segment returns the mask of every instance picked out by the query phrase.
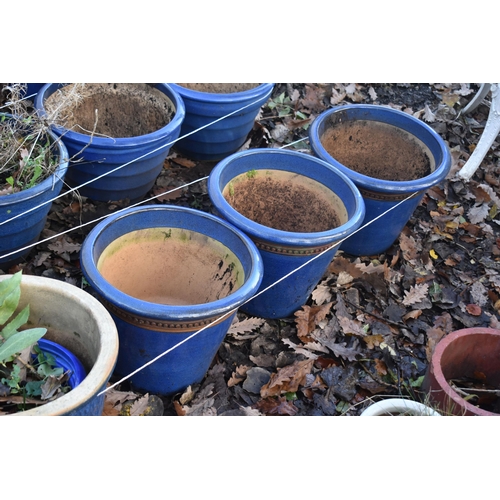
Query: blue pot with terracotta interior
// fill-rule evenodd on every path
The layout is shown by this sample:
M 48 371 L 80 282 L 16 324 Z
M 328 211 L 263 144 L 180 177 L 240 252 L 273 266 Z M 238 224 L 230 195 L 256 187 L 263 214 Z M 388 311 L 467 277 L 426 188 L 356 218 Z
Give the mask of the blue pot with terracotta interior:
M 78 91 L 81 100 L 72 107 L 70 117 L 63 122 L 60 114 L 51 128 L 62 139 L 68 150 L 71 162 L 66 179 L 71 187 L 77 187 L 80 194 L 96 201 L 141 200 L 153 186 L 163 167 L 164 161 L 172 145 L 178 137 L 185 114 L 185 107 L 179 95 L 168 84 L 86 84 L 82 89 L 73 84 L 50 83 L 40 88 L 35 101 L 35 107 L 40 115 L 47 116 L 61 100 L 71 102 L 69 96 L 71 88 Z
M 362 229 L 342 244 L 342 250 L 353 255 L 375 255 L 387 251 L 398 237 L 428 189 L 440 183 L 447 175 L 451 166 L 451 157 L 447 145 L 434 130 L 422 121 L 408 114 L 391 108 L 375 105 L 347 105 L 332 108 L 319 115 L 313 122 L 309 130 L 310 146 L 315 155 L 331 164 L 350 178 L 360 190 L 366 205 L 366 213 Z
M 266 103 L 270 96 L 274 87 L 273 83 L 251 84 L 224 84 L 190 83 L 177 84 L 171 83 L 172 88 L 181 96 L 186 107 L 186 116 L 181 128 L 181 138 L 175 145 L 175 149 L 180 153 L 195 160 L 218 161 L 237 151 L 245 142 L 254 124 L 255 119 L 262 105 Z M 229 114 L 226 118 L 219 120 Z
M 38 241 L 41 233 L 44 228 L 47 216 L 52 205 L 52 200 L 60 194 L 68 167 L 68 153 L 66 148 L 56 135 L 48 130 L 48 139 L 53 145 L 52 161 L 54 165 L 53 173 L 42 181 L 33 186 L 23 190 L 0 196 L 0 269 L 7 269 L 27 256 L 31 250 L 30 246 Z M 8 114 L 0 114 L 0 128 L 3 120 L 12 120 L 12 116 Z
M 226 334 L 238 308 L 255 294 L 262 279 L 262 260 L 254 244 L 242 233 L 225 221 L 213 215 L 188 208 L 163 205 L 153 205 L 128 209 L 110 216 L 95 227 L 84 241 L 81 252 L 81 265 L 84 275 L 113 317 L 119 331 L 120 347 L 115 373 L 123 377 L 131 375 L 130 380 L 134 388 L 162 395 L 174 394 L 203 379 Z
M 250 237 L 261 253 L 264 265 L 264 276 L 258 292 L 252 300 L 240 307 L 247 314 L 264 318 L 283 318 L 291 316 L 306 303 L 309 296 L 324 274 L 343 240 L 359 227 L 364 217 L 364 203 L 356 186 L 342 172 L 320 159 L 299 152 L 277 149 L 254 149 L 236 153 L 218 163 L 210 174 L 208 182 L 208 193 L 218 214 Z

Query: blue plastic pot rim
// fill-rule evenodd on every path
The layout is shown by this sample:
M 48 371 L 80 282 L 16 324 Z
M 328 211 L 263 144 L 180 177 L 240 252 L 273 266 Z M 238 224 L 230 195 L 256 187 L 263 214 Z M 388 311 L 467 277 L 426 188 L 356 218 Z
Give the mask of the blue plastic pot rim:
M 0 206 L 13 204 L 29 200 L 37 196 L 41 193 L 52 189 L 52 188 L 59 180 L 64 179 L 69 163 L 69 157 L 67 149 L 59 137 L 50 130 L 48 130 L 48 133 L 51 138 L 57 145 L 59 156 L 59 164 L 53 174 L 38 184 L 28 189 L 7 195 L 0 196 Z M 7 113 L 0 113 L 0 116 L 13 116 Z
M 365 208 L 364 203 L 359 203 L 356 211 L 348 221 L 339 227 L 327 231 L 311 233 L 284 231 L 265 226 L 245 217 L 231 206 L 223 196 L 220 184 L 220 177 L 223 169 L 231 162 L 245 156 L 264 154 L 291 155 L 302 158 L 320 164 L 327 169 L 332 170 L 346 183 L 355 199 L 361 198 L 359 191 L 353 182 L 345 174 L 323 160 L 313 156 L 300 152 L 269 148 L 257 148 L 236 153 L 219 162 L 210 173 L 208 181 L 208 191 L 215 205 L 224 209 L 223 217 L 236 226 L 251 237 L 266 242 L 293 247 L 299 246 L 308 248 L 333 244 L 348 236 L 361 225 L 365 214 Z M 307 176 L 305 171 L 301 175 Z
M 220 94 L 193 90 L 175 83 L 168 83 L 172 88 L 182 96 L 195 101 L 205 102 L 208 101 L 215 103 L 236 103 L 240 101 L 255 100 L 264 98 L 263 91 L 269 96 L 274 87 L 274 83 L 262 83 L 255 87 L 241 92 L 227 93 Z
M 430 127 L 425 123 L 406 113 L 389 107 L 378 105 L 346 105 L 334 107 L 320 114 L 311 125 L 309 135 L 311 142 L 315 136 L 316 155 L 340 169 L 352 179 L 356 185 L 363 189 L 390 194 L 409 194 L 426 190 L 435 185 L 445 178 L 451 167 L 451 155 L 442 138 Z M 350 169 L 333 158 L 322 145 L 318 130 L 320 126 L 333 114 L 354 109 L 360 111 L 372 111 L 386 116 L 397 115 L 408 123 L 426 130 L 439 147 L 442 153 L 441 161 L 432 173 L 419 179 L 408 181 L 388 181 L 367 176 Z M 373 120 L 393 125 L 391 120 L 382 120 L 378 117 Z M 369 120 L 369 117 L 363 118 Z
M 161 128 L 153 132 L 139 136 L 120 138 L 105 138 L 97 136 L 92 138 L 92 146 L 96 148 L 103 148 L 112 146 L 124 149 L 137 147 L 139 145 L 145 145 L 151 143 L 159 142 L 159 146 L 171 132 L 180 126 L 185 116 L 185 106 L 179 94 L 167 84 L 162 83 L 155 87 L 159 90 L 163 90 L 166 96 L 171 100 L 175 107 L 175 113 L 171 121 Z M 59 125 L 52 125 L 52 130 L 57 134 L 83 146 L 89 144 L 90 135 L 85 134 L 68 129 Z M 47 116 L 43 104 L 46 92 L 51 85 L 57 85 L 59 84 L 48 83 L 41 88 L 36 97 L 36 104 L 37 112 L 42 116 Z
M 96 291 L 104 298 L 117 307 L 135 315 L 159 320 L 184 321 L 188 318 L 190 322 L 220 316 L 232 311 L 251 298 L 256 292 L 261 283 L 263 266 L 261 257 L 253 242 L 244 234 L 232 225 L 216 216 L 190 208 L 166 205 L 149 205 L 140 207 L 133 207 L 112 215 L 98 224 L 89 234 L 82 245 L 81 252 L 82 270 L 87 280 Z M 94 257 L 93 246 L 99 235 L 104 229 L 122 219 L 139 214 L 148 210 L 188 212 L 214 221 L 237 235 L 241 240 L 251 256 L 252 266 L 258 271 L 245 277 L 245 281 L 239 289 L 224 298 L 209 303 L 186 305 L 170 305 L 158 304 L 141 300 L 124 293 L 107 282 L 97 269 L 97 263 Z M 135 231 L 136 227 L 130 227 L 130 231 Z

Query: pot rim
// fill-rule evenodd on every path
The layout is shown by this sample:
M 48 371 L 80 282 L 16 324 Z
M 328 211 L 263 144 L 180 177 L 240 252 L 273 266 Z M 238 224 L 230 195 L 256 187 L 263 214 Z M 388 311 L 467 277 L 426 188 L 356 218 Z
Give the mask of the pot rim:
M 389 398 L 373 403 L 362 412 L 359 416 L 379 416 L 389 412 L 400 412 L 411 411 L 416 414 L 411 416 L 442 416 L 441 414 L 430 407 L 422 403 L 408 399 L 400 398 Z
M 52 130 L 47 130 L 48 134 L 57 146 L 59 158 L 59 163 L 53 174 L 34 186 L 28 189 L 7 195 L 0 196 L 0 206 L 8 206 L 13 204 L 27 201 L 40 195 L 41 193 L 52 190 L 55 183 L 63 180 L 67 171 L 69 164 L 69 155 L 66 147 L 62 141 Z M 0 113 L 0 116 L 14 117 L 9 113 Z
M 182 86 L 176 83 L 168 83 L 181 97 L 200 102 L 225 103 L 236 103 L 254 99 L 262 98 L 264 94 L 270 94 L 274 87 L 274 83 L 262 83 L 251 89 L 238 92 L 226 93 L 213 93 L 194 90 Z
M 173 131 L 180 127 L 184 119 L 186 111 L 184 103 L 180 95 L 171 87 L 165 83 L 157 83 L 154 86 L 168 97 L 173 103 L 175 108 L 175 112 L 171 121 L 156 131 L 138 136 L 113 138 L 95 137 L 92 138 L 92 146 L 96 148 L 106 148 L 113 147 L 126 149 L 150 143 L 161 142 Z M 69 84 L 61 83 L 46 83 L 39 91 L 35 100 L 35 108 L 41 116 L 46 116 L 44 104 L 45 98 L 51 96 L 57 89 Z M 62 137 L 66 137 L 70 141 L 81 144 L 83 146 L 89 144 L 89 135 L 74 131 L 59 125 L 53 125 L 53 131 Z
M 102 221 L 89 233 L 82 246 L 80 254 L 82 271 L 90 284 L 103 298 L 119 308 L 138 316 L 161 320 L 168 320 L 181 322 L 192 321 L 221 316 L 237 308 L 253 296 L 260 285 L 263 273 L 263 265 L 261 257 L 253 242 L 243 233 L 227 222 L 211 214 L 190 208 L 171 205 L 145 205 L 140 207 L 132 207 L 108 217 Z M 94 255 L 95 243 L 103 232 L 110 229 L 112 225 L 127 218 L 135 218 L 139 220 L 142 212 L 152 210 L 165 212 L 168 216 L 168 212 L 180 212 L 199 217 L 218 225 L 231 232 L 240 239 L 247 251 L 251 262 L 251 268 L 242 285 L 236 291 L 221 299 L 203 304 L 175 305 L 159 304 L 141 300 L 131 296 L 119 290 L 105 280 L 97 268 L 97 263 L 99 256 Z M 130 231 L 138 230 L 153 226 L 140 227 L 131 223 Z M 213 235 L 202 233 L 213 239 L 218 239 Z M 185 227 L 184 229 L 200 232 L 201 231 Z M 168 227 L 168 219 L 164 223 Z
M 473 414 L 487 416 L 498 416 L 498 414 L 485 410 L 473 405 L 465 400 L 458 394 L 452 388 L 444 375 L 441 365 L 441 360 L 444 353 L 451 343 L 460 338 L 472 335 L 492 335 L 500 337 L 500 330 L 486 327 L 472 327 L 453 331 L 440 340 L 436 346 L 431 359 L 432 375 L 440 388 L 450 399 Z
M 210 173 L 208 181 L 208 193 L 214 205 L 218 211 L 223 212 L 223 217 L 241 229 L 252 238 L 282 245 L 305 247 L 314 247 L 332 244 L 350 235 L 362 224 L 365 214 L 365 206 L 359 190 L 351 180 L 345 174 L 323 160 L 301 152 L 270 148 L 255 148 L 255 149 L 238 152 L 233 154 L 219 162 Z M 265 155 L 271 156 L 288 156 L 301 159 L 305 162 L 313 162 L 330 171 L 346 184 L 356 203 L 356 209 L 347 222 L 336 228 L 325 231 L 312 233 L 283 231 L 260 224 L 244 216 L 232 207 L 226 200 L 222 194 L 221 178 L 223 171 L 234 162 L 244 157 Z M 269 166 L 262 164 L 256 161 L 255 168 L 259 170 L 270 169 L 288 171 L 278 165 Z M 307 171 L 299 173 L 320 183 L 321 181 L 307 175 Z
M 21 287 L 30 287 L 39 291 L 40 300 L 43 300 L 43 296 L 48 293 L 55 294 L 63 294 L 69 296 L 75 303 L 79 307 L 85 308 L 89 315 L 94 317 L 101 333 L 99 350 L 96 361 L 83 381 L 74 389 L 54 401 L 33 409 L 13 414 L 13 416 L 42 416 L 67 414 L 97 395 L 98 391 L 104 389 L 107 381 L 113 372 L 118 354 L 118 333 L 115 323 L 111 316 L 101 303 L 91 295 L 75 286 L 65 282 L 51 278 L 31 275 L 23 275 L 21 281 Z M 10 275 L 1 275 L 0 280 L 10 277 Z
M 440 182 L 449 173 L 451 166 L 451 155 L 445 142 L 432 128 L 422 121 L 404 112 L 385 106 L 379 105 L 350 104 L 341 106 L 336 106 L 318 115 L 311 125 L 309 131 L 310 147 L 317 156 L 334 165 L 349 176 L 356 184 L 365 189 L 386 193 L 408 193 L 424 191 Z M 412 135 L 417 136 L 411 129 L 420 129 L 438 148 L 441 154 L 441 159 L 435 157 L 436 165 L 435 170 L 428 175 L 419 179 L 408 181 L 388 181 L 361 174 L 343 165 L 330 155 L 322 145 L 318 129 L 333 115 L 341 112 L 352 112 L 357 115 L 364 114 L 362 117 L 358 116 L 354 117 L 355 120 L 369 120 L 378 121 L 404 129 Z M 404 123 L 408 128 L 402 127 Z

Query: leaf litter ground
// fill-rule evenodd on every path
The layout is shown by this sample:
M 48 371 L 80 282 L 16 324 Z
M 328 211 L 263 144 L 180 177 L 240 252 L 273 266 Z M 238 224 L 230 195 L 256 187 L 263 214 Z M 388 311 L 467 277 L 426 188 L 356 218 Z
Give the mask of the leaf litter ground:
M 106 415 L 357 415 L 373 401 L 397 395 L 423 401 L 427 399 L 420 386 L 436 343 L 454 329 L 479 326 L 498 328 L 500 304 L 500 244 L 498 211 L 500 207 L 500 151 L 498 138 L 470 183 L 459 181 L 455 175 L 471 154 L 481 135 L 489 112 L 487 101 L 466 117 L 460 112 L 479 88 L 473 84 L 312 84 L 277 84 L 269 102 L 262 110 L 243 148 L 278 147 L 297 141 L 293 148 L 308 154 L 307 127 L 317 115 L 329 107 L 350 103 L 383 104 L 402 110 L 428 123 L 448 144 L 452 154 L 452 169 L 446 181 L 427 192 L 395 244 L 382 255 L 354 257 L 339 251 L 305 305 L 292 317 L 278 321 L 252 317 L 239 313 L 203 381 L 170 398 L 135 392 L 127 381 L 107 393 L 105 411 Z M 23 263 L 9 271 L 46 276 L 84 287 L 78 261 L 81 243 L 93 226 L 92 221 L 126 206 L 127 202 L 99 203 L 72 195 L 54 201 L 42 239 L 82 224 L 87 225 L 37 246 Z M 208 175 L 215 164 L 184 158 L 172 150 L 150 195 L 157 195 Z M 212 212 L 204 180 L 158 198 L 154 202 L 186 206 Z

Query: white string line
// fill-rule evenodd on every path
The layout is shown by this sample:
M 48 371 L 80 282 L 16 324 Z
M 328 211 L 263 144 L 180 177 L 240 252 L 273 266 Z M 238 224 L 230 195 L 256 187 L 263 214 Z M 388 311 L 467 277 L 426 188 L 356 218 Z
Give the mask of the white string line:
M 91 224 L 98 222 L 110 216 L 140 205 L 180 189 L 182 189 L 191 185 L 202 181 L 208 179 L 208 175 L 204 177 L 162 193 L 156 195 L 116 211 L 105 215 L 82 224 L 68 229 L 46 238 L 35 242 L 22 248 L 16 250 L 4 255 L 0 256 L 0 258 L 5 258 L 44 243 L 58 237 Z
M 171 146 L 177 142 L 197 132 L 231 116 L 232 115 L 241 111 L 255 104 L 260 100 L 256 100 L 232 112 L 209 123 L 178 138 L 151 151 L 146 153 L 141 156 L 123 164 L 92 179 L 78 186 L 71 188 L 57 196 L 14 216 L 9 219 L 0 222 L 0 226 L 12 221 L 56 200 L 89 184 L 117 171 L 131 164 L 144 158 L 161 150 Z
M 195 332 L 146 363 L 97 394 L 99 397 L 152 364 L 167 354 L 171 352 L 183 344 L 208 328 L 219 322 L 224 318 L 228 317 L 244 305 L 284 280 L 326 253 L 335 247 L 340 245 L 347 239 L 376 221 L 398 207 L 402 204 L 418 194 L 418 192 L 414 192 L 407 197 L 363 225 L 346 237 L 328 247 L 324 250 L 276 281 L 260 291 L 235 308 L 224 314 Z

